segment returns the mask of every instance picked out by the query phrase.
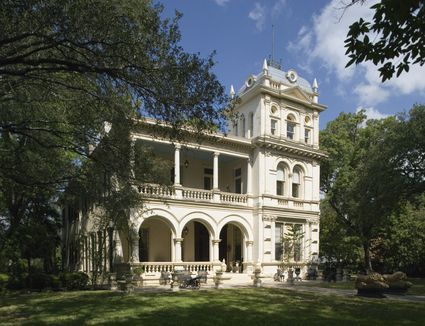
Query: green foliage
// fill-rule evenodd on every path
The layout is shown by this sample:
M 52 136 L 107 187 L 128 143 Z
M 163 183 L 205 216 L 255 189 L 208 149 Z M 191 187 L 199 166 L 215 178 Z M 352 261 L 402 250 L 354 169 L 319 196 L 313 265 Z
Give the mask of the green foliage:
M 403 1 L 393 0 L 381 0 L 370 8 L 375 11 L 372 21 L 366 21 L 362 18 L 350 26 L 345 42 L 346 52 L 350 59 L 346 67 L 351 65 L 369 61 L 378 67 L 382 81 L 391 79 L 395 73 L 397 77 L 404 72 L 408 72 L 412 65 L 417 64 L 421 66 L 425 64 L 425 37 L 423 32 L 425 29 L 425 8 L 423 0 L 407 0 Z M 352 4 L 359 2 L 359 0 L 353 0 Z
M 326 261 L 333 262 L 335 261 L 345 266 L 349 266 L 354 267 L 358 266 L 361 261 L 361 248 L 362 244 L 358 236 L 351 234 L 337 216 L 336 213 L 326 200 L 322 200 L 320 208 L 321 213 L 320 224 L 320 256 L 326 259 Z
M 337 119 L 329 123 L 326 128 L 321 134 L 321 147 L 329 153 L 329 158 L 322 163 L 321 187 L 326 194 L 327 201 L 335 212 L 338 219 L 345 227 L 349 235 L 357 236 L 361 241 L 364 252 L 365 268 L 371 269 L 370 247 L 372 239 L 376 239 L 387 222 L 392 213 L 396 212 L 403 200 L 411 198 L 424 191 L 424 165 L 425 149 L 422 130 L 425 112 L 425 106 L 414 106 L 407 117 L 397 119 L 393 117 L 382 120 L 367 120 L 363 112 L 352 114 L 342 113 Z
M 0 293 L 4 291 L 6 288 L 10 277 L 8 276 L 10 275 L 0 273 Z
M 163 7 L 149 1 L 127 0 L 64 1 L 44 0 L 7 0 L 2 2 L 0 20 L 0 173 L 0 269 L 6 269 L 8 260 L 28 259 L 28 266 L 33 258 L 43 258 L 46 271 L 51 272 L 57 264 L 56 257 L 58 222 L 57 203 L 78 207 L 83 196 L 89 205 L 102 204 L 106 213 L 99 223 L 102 228 L 111 221 L 125 231 L 128 226 L 128 210 L 143 204 L 134 185 L 153 180 L 159 181 L 159 159 L 151 158 L 148 150 L 136 150 L 138 168 L 135 176 L 131 172 L 131 131 L 136 128 L 141 115 L 165 122 L 170 127 L 165 135 L 173 140 L 182 137 L 186 127 L 198 134 L 222 126 L 226 115 L 230 113 L 232 105 L 212 70 L 214 63 L 212 55 L 205 58 L 185 52 L 179 44 L 181 36 L 178 26 L 179 12 L 173 19 L 164 19 Z M 108 132 L 104 127 L 109 125 L 113 127 Z M 69 257 L 62 260 L 66 265 Z
M 82 272 L 65 272 L 60 274 L 60 282 L 61 280 L 63 286 L 68 290 L 82 290 L 86 289 L 89 281 L 89 279 L 88 275 Z
M 373 249 L 376 262 L 376 265 L 381 266 L 393 272 L 400 270 L 407 272 L 411 275 L 425 273 L 425 195 L 422 195 L 416 204 L 408 203 L 402 207 L 400 212 L 393 213 L 389 219 L 388 223 L 382 231 L 379 237 L 375 240 Z

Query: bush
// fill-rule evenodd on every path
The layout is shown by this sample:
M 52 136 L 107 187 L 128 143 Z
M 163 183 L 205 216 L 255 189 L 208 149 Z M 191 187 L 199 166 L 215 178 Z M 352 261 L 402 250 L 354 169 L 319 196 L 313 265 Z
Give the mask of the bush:
M 27 280 L 27 284 L 28 288 L 36 290 L 41 290 L 52 286 L 52 275 L 40 272 L 39 272 L 28 275 Z
M 1 292 L 5 290 L 7 285 L 8 285 L 9 277 L 7 274 L 1 274 L 0 272 L 0 292 Z
M 88 275 L 82 272 L 64 272 L 66 273 L 62 273 L 60 278 L 63 286 L 65 286 L 67 290 L 81 290 L 86 289 L 87 285 L 88 285 L 89 279 Z
M 20 273 L 22 274 L 10 276 L 9 280 L 7 284 L 7 288 L 11 290 L 18 290 L 23 289 L 27 287 L 27 283 L 28 273 Z

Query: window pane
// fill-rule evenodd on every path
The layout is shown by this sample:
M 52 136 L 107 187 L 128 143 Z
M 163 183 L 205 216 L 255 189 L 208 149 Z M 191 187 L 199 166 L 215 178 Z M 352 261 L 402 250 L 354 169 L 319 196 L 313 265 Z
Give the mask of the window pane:
M 298 184 L 294 184 L 293 182 L 292 189 L 292 197 L 298 198 L 299 196 L 299 186 Z
M 282 181 L 284 180 L 284 173 L 283 169 L 279 168 L 277 171 L 277 180 Z
M 287 138 L 292 139 L 294 138 L 295 129 L 295 125 L 292 123 L 288 122 L 287 125 Z
M 299 172 L 295 171 L 294 172 L 292 178 L 292 182 L 296 184 L 300 184 L 300 177 Z
M 284 182 L 282 181 L 277 181 L 276 186 L 276 195 L 283 196 L 284 194 Z

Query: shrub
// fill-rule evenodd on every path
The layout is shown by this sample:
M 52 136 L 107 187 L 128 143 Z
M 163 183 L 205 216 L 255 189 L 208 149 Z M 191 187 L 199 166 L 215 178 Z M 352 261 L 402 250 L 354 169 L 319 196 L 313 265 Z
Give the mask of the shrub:
M 9 279 L 8 283 L 7 284 L 7 288 L 13 290 L 18 290 L 23 289 L 27 287 L 27 281 L 28 273 L 22 273 L 18 275 L 12 275 Z
M 9 277 L 7 274 L 1 274 L 0 272 L 0 292 L 1 292 L 5 290 L 7 285 L 8 285 Z
M 28 288 L 36 290 L 41 290 L 52 286 L 52 276 L 48 274 L 40 272 L 39 272 L 28 275 L 27 280 L 27 284 Z
M 65 286 L 67 290 L 81 290 L 86 288 L 88 284 L 89 280 L 89 279 L 88 275 L 82 272 L 66 272 L 62 274 L 61 273 L 61 277 L 62 285 Z

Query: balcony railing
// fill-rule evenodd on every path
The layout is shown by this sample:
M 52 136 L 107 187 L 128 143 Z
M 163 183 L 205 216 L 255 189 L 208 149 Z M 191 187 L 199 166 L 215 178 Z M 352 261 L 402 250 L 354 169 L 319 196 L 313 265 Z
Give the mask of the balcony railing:
M 148 198 L 158 198 L 199 202 L 205 202 L 219 204 L 243 206 L 248 206 L 257 205 L 259 201 L 262 205 L 280 208 L 313 211 L 319 211 L 319 201 L 311 201 L 295 198 L 271 195 L 267 194 L 254 198 L 245 194 L 241 194 L 225 192 L 214 190 L 208 190 L 184 187 L 183 186 L 173 187 L 166 186 L 155 184 L 143 184 L 138 187 L 139 193 Z
M 205 262 L 134 262 L 130 264 L 134 267 L 142 267 L 145 273 L 173 272 L 176 267 L 192 272 L 202 271 L 206 271 L 210 272 L 213 271 L 214 266 L 221 266 L 221 263 Z

